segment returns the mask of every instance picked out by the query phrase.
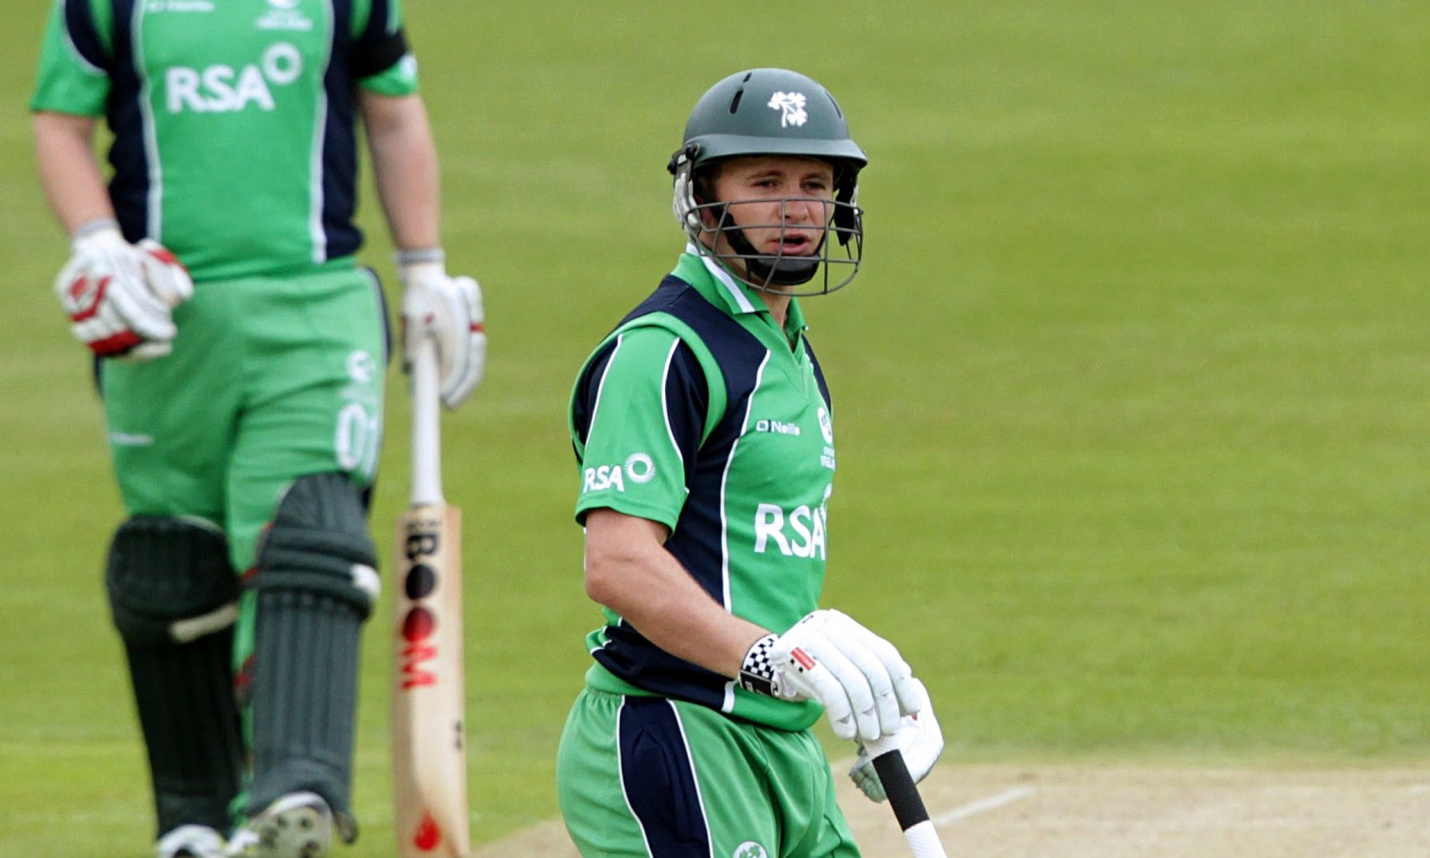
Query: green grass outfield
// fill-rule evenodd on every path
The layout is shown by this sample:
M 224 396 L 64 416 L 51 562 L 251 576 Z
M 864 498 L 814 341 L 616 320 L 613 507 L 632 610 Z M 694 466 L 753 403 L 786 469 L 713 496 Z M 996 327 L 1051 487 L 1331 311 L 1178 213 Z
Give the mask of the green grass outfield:
M 839 97 L 872 161 L 861 190 L 868 213 L 867 268 L 850 290 L 806 305 L 837 405 L 841 465 L 831 509 L 829 600 L 896 640 L 932 689 L 950 745 L 943 763 L 1053 760 L 1395 765 L 1430 761 L 1430 578 L 1430 112 L 1430 6 L 1408 0 L 1159 3 L 1105 0 L 778 4 L 741 0 L 705 6 L 407 0 L 444 161 L 446 231 L 451 267 L 484 281 L 491 339 L 488 379 L 469 406 L 445 419 L 447 494 L 465 509 L 472 821 L 479 842 L 554 815 L 553 758 L 560 727 L 587 660 L 581 637 L 599 618 L 580 588 L 580 535 L 569 516 L 577 485 L 562 412 L 571 377 L 590 346 L 671 264 L 682 243 L 668 209 L 667 160 L 695 98 L 718 77 L 751 65 L 792 65 L 826 82 Z M 5 294 L 0 331 L 0 654 L 0 855 L 143 858 L 151 831 L 146 772 L 99 576 L 105 544 L 120 516 L 82 350 L 70 339 L 49 288 L 67 249 L 35 186 L 26 105 L 45 1 L 1 3 L 0 187 Z M 353 858 L 390 856 L 387 599 L 366 641 L 356 801 L 366 829 Z M 389 438 L 373 524 L 384 555 L 405 496 L 406 396 L 395 371 Z M 373 207 L 368 260 L 389 275 L 388 247 Z

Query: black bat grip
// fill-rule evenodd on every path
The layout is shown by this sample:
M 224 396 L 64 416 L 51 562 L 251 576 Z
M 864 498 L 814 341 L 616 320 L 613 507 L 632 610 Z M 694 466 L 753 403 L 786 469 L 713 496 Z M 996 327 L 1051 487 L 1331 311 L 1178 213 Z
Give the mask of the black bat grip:
M 886 794 L 891 807 L 902 830 L 906 831 L 916 825 L 930 819 L 926 808 L 896 743 L 889 739 L 887 743 L 893 747 L 889 750 L 878 749 L 884 751 L 871 759 Z M 871 743 L 870 754 L 875 752 Z

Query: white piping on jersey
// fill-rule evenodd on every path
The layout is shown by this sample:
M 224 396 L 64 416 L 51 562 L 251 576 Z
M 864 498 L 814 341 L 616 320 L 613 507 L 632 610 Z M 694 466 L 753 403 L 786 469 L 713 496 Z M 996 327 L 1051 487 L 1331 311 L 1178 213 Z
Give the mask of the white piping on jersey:
M 324 182 L 323 155 L 329 105 L 326 84 L 326 74 L 331 61 L 333 45 L 338 36 L 335 31 L 335 14 L 332 0 L 328 0 L 324 5 L 327 29 L 330 34 L 321 63 L 322 74 L 317 78 L 314 131 L 310 154 L 310 197 L 309 230 L 313 242 L 312 261 L 317 265 L 327 260 L 327 236 L 323 222 L 324 199 L 323 186 Z
M 136 2 L 131 13 L 130 37 L 134 67 L 142 81 L 139 102 L 143 130 L 142 136 L 149 181 L 146 197 L 146 236 L 163 243 L 162 221 L 163 187 L 162 163 L 158 147 L 157 129 L 151 102 L 153 89 L 151 79 L 146 70 L 142 43 L 143 17 L 147 3 Z
M 682 342 L 677 335 L 667 354 L 662 374 L 661 385 L 662 414 L 664 423 L 671 446 L 684 469 L 684 462 L 683 455 L 677 442 L 671 425 L 669 404 L 666 398 L 670 371 L 676 354 Z M 687 486 L 685 492 L 688 497 L 689 490 Z
M 727 271 L 716 261 L 707 254 L 696 247 L 694 242 L 687 243 L 686 252 L 697 255 L 707 269 L 722 287 L 732 301 L 740 308 L 741 312 L 753 312 L 757 309 Z
M 619 334 L 603 371 L 598 385 L 590 419 L 587 430 L 588 439 L 593 431 L 599 416 L 603 400 L 604 386 L 609 374 L 610 368 L 616 357 L 622 345 L 625 334 Z

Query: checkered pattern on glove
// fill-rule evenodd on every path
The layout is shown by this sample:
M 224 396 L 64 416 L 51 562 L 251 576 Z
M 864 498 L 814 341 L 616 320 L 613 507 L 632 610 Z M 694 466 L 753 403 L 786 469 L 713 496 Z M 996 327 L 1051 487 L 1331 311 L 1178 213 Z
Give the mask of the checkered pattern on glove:
M 769 634 L 754 643 L 747 652 L 742 665 L 738 679 L 740 686 L 751 692 L 778 697 L 776 686 L 777 682 L 773 659 L 771 654 L 777 635 Z

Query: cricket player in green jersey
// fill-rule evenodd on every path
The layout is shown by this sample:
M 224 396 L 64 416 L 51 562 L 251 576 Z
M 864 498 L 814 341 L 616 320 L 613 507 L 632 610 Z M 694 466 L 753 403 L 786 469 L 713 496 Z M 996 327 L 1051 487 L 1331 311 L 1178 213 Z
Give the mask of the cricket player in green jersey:
M 838 737 L 862 742 L 896 735 L 915 779 L 925 776 L 942 750 L 943 740 L 924 687 L 894 646 L 839 611 L 818 608 L 825 570 L 828 508 L 836 462 L 833 411 L 826 381 L 810 345 L 798 297 L 831 292 L 853 279 L 862 256 L 862 211 L 856 206 L 858 173 L 867 162 L 835 100 L 822 85 L 797 72 L 764 68 L 727 76 L 699 98 L 669 168 L 674 176 L 674 210 L 689 242 L 672 273 L 599 345 L 578 374 L 570 406 L 570 430 L 582 477 L 575 517 L 585 526 L 585 588 L 607 619 L 586 641 L 595 661 L 568 718 L 558 755 L 558 794 L 567 829 L 583 855 L 670 858 L 847 858 L 860 854 L 836 801 L 829 764 L 811 728 L 824 713 Z M 882 800 L 882 787 L 864 755 L 850 775 L 871 799 Z
M 380 590 L 366 507 L 380 444 L 389 335 L 386 309 L 374 275 L 354 261 L 363 239 L 354 223 L 360 124 L 402 276 L 405 351 L 430 338 L 440 354 L 443 400 L 454 408 L 479 384 L 486 355 L 480 289 L 472 278 L 447 276 L 439 235 L 438 160 L 397 0 L 54 0 L 32 103 L 41 185 L 70 240 L 71 255 L 54 284 L 74 333 L 95 355 L 113 465 L 127 517 L 110 544 L 105 578 L 112 616 L 125 650 L 154 790 L 158 858 L 287 857 L 326 855 L 335 832 L 346 842 L 356 837 L 351 788 L 360 631 Z M 107 170 L 91 153 L 100 116 L 110 131 Z

